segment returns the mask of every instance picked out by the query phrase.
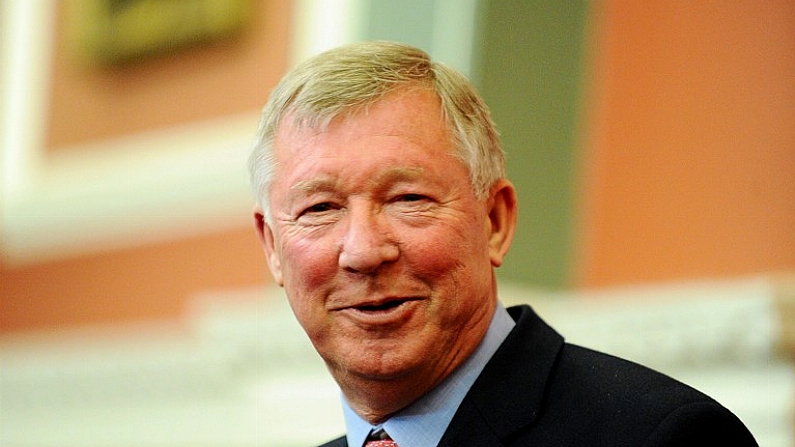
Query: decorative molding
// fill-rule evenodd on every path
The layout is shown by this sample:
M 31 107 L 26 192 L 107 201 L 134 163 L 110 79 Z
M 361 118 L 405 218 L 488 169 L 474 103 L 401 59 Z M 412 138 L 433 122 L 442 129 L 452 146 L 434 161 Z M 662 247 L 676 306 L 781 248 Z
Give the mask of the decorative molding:
M 3 92 L 2 109 L 0 158 L 2 165 L 0 188 L 0 250 L 5 265 L 18 266 L 82 254 L 246 225 L 253 201 L 248 189 L 245 161 L 255 131 L 258 112 L 116 138 L 62 151 L 55 155 L 45 154 L 43 137 L 47 113 L 46 94 L 49 81 L 49 65 L 56 0 L 4 1 L 0 18 Z M 296 4 L 292 61 L 301 60 L 318 51 L 356 39 L 362 20 L 364 0 L 302 0 Z

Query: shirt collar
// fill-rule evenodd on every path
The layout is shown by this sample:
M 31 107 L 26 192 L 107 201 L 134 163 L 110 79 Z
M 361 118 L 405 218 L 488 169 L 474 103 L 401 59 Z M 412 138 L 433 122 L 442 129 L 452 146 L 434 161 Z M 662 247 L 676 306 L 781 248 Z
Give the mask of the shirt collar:
M 383 427 L 400 447 L 434 446 L 438 444 L 463 399 L 487 363 L 516 324 L 499 301 L 484 338 L 471 356 L 460 365 L 457 369 L 430 392 L 396 414 L 379 426 L 372 426 L 351 409 L 343 396 L 342 403 L 347 432 L 348 445 L 352 447 L 363 446 L 365 440 L 371 431 Z

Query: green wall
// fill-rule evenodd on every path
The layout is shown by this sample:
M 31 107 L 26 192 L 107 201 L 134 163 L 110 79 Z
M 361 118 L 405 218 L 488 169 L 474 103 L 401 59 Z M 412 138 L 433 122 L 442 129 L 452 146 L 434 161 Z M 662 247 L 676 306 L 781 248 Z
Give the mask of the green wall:
M 431 52 L 432 43 L 434 14 L 434 1 L 424 0 L 369 0 L 368 13 L 368 22 L 366 27 L 368 39 L 379 39 L 403 42 L 421 48 L 426 51 Z
M 499 271 L 500 278 L 550 288 L 561 288 L 567 286 L 571 263 L 577 154 L 576 140 L 579 118 L 583 65 L 583 43 L 587 14 L 587 1 L 571 1 L 485 0 L 480 3 L 479 19 L 472 77 L 489 105 L 500 132 L 507 155 L 509 176 L 518 188 L 520 208 L 518 233 L 506 263 Z

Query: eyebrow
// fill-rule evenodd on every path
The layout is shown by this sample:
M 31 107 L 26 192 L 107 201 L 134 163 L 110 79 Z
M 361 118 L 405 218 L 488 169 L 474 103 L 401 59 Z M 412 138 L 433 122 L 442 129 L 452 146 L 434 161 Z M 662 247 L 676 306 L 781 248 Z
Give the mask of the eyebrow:
M 423 168 L 418 168 L 397 167 L 388 170 L 371 180 L 375 184 L 389 184 L 416 180 L 422 176 L 423 172 Z M 335 190 L 340 180 L 323 179 L 300 180 L 289 189 L 293 191 L 299 191 L 309 194 L 320 192 L 326 192 Z
M 423 173 L 423 169 L 418 167 L 409 168 L 407 167 L 396 167 L 388 170 L 374 179 L 379 183 L 394 183 L 406 181 L 411 181 L 421 177 Z
M 289 190 L 296 191 L 301 191 L 307 193 L 330 191 L 334 189 L 335 181 L 323 179 L 317 179 L 313 180 L 306 180 L 300 181 L 293 185 Z

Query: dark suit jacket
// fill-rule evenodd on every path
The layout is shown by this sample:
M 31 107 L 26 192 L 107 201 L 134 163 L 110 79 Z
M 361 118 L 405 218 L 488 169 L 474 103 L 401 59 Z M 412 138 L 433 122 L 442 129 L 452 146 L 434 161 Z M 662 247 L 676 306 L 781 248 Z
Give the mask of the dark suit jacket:
M 440 442 L 439 447 L 556 446 L 645 446 L 758 446 L 752 436 L 736 416 L 709 397 L 660 373 L 631 362 L 566 343 L 561 336 L 539 318 L 529 306 L 516 306 L 508 309 L 517 324 L 485 368 L 461 404 Z M 344 437 L 326 444 L 321 447 L 348 447 Z

